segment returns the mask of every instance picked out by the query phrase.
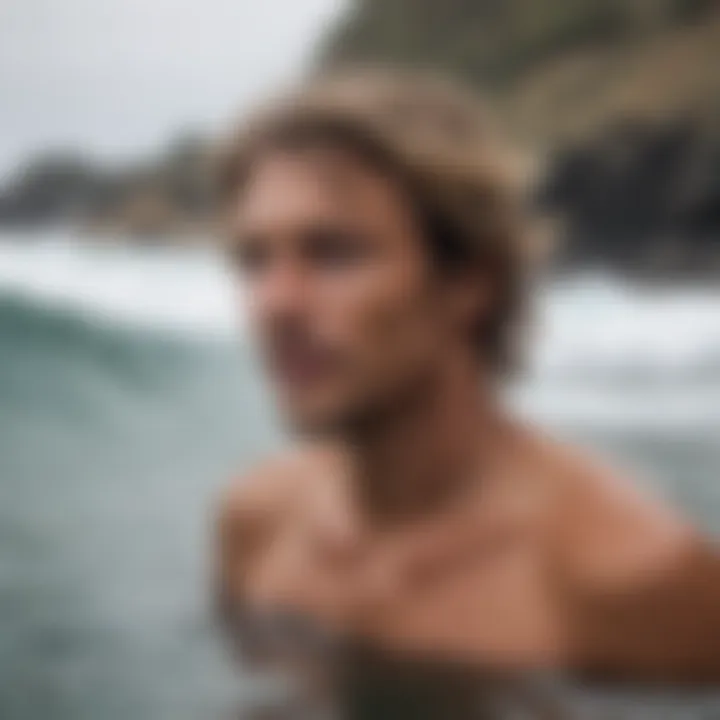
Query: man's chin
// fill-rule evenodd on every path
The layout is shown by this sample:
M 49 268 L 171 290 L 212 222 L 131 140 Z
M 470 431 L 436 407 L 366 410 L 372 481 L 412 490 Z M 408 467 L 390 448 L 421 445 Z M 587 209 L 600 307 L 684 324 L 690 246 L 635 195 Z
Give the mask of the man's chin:
M 357 413 L 345 407 L 295 407 L 287 408 L 284 414 L 285 420 L 289 430 L 296 435 L 315 438 L 331 438 L 351 434 L 356 421 Z
M 307 402 L 300 402 L 296 397 L 292 403 L 286 396 L 286 402 L 281 404 L 281 414 L 289 431 L 298 435 L 319 438 L 349 439 L 365 436 L 384 426 L 388 418 L 395 415 L 408 396 L 388 395 L 380 401 L 371 393 L 367 392 L 360 396 L 345 397 L 343 403 L 336 397 L 322 403 L 320 397 L 304 398 Z

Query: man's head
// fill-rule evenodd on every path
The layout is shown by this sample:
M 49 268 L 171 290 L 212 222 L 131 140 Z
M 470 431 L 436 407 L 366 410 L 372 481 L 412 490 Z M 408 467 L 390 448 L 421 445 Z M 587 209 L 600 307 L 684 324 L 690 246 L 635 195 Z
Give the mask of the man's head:
M 521 247 L 518 204 L 484 115 L 469 92 L 434 78 L 362 73 L 317 82 L 257 116 L 224 153 L 221 185 L 224 210 L 230 228 L 232 252 L 249 298 L 249 314 L 282 406 L 295 428 L 313 431 L 341 430 L 366 422 L 420 392 L 444 374 L 473 363 L 479 373 L 503 373 L 507 369 L 522 288 Z

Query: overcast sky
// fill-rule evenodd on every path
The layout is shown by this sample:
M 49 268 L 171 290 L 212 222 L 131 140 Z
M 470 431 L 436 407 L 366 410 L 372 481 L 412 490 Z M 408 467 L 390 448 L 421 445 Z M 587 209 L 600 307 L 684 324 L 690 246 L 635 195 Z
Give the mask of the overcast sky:
M 123 158 L 158 149 L 181 129 L 215 127 L 255 98 L 300 73 L 310 57 L 315 43 L 329 20 L 345 6 L 345 0 L 0 0 L 0 176 L 8 172 L 30 152 L 50 147 L 77 147 L 102 157 Z

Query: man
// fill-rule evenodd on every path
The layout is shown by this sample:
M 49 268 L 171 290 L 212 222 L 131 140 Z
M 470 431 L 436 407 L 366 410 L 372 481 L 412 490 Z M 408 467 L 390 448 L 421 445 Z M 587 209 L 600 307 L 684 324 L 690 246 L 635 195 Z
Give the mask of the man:
M 235 483 L 224 500 L 220 522 L 219 572 L 221 605 L 243 648 L 293 666 L 315 688 L 339 688 L 338 672 L 356 694 L 355 714 L 376 717 L 389 688 L 412 688 L 391 717 L 462 717 L 472 704 L 459 689 L 557 669 L 638 680 L 715 682 L 720 678 L 720 558 L 711 544 L 660 502 L 642 495 L 621 478 L 511 417 L 499 397 L 517 352 L 527 273 L 527 252 L 521 203 L 488 121 L 470 93 L 438 78 L 361 73 L 317 82 L 258 116 L 227 150 L 222 177 L 223 207 L 232 240 L 231 252 L 249 299 L 249 310 L 280 405 L 299 441 L 296 449 Z M 442 675 L 441 705 L 433 716 L 430 689 Z

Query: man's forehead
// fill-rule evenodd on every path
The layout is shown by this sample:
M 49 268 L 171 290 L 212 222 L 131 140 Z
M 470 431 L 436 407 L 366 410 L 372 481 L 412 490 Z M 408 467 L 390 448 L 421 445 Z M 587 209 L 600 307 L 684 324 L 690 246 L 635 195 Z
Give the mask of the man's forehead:
M 306 211 L 310 208 L 332 209 L 338 212 L 350 213 L 372 205 L 376 211 L 398 201 L 399 189 L 389 176 L 350 152 L 341 149 L 323 146 L 289 150 L 278 150 L 266 153 L 253 163 L 243 188 L 239 193 L 237 207 L 238 212 L 246 221 L 265 214 L 287 213 L 296 204 Z

